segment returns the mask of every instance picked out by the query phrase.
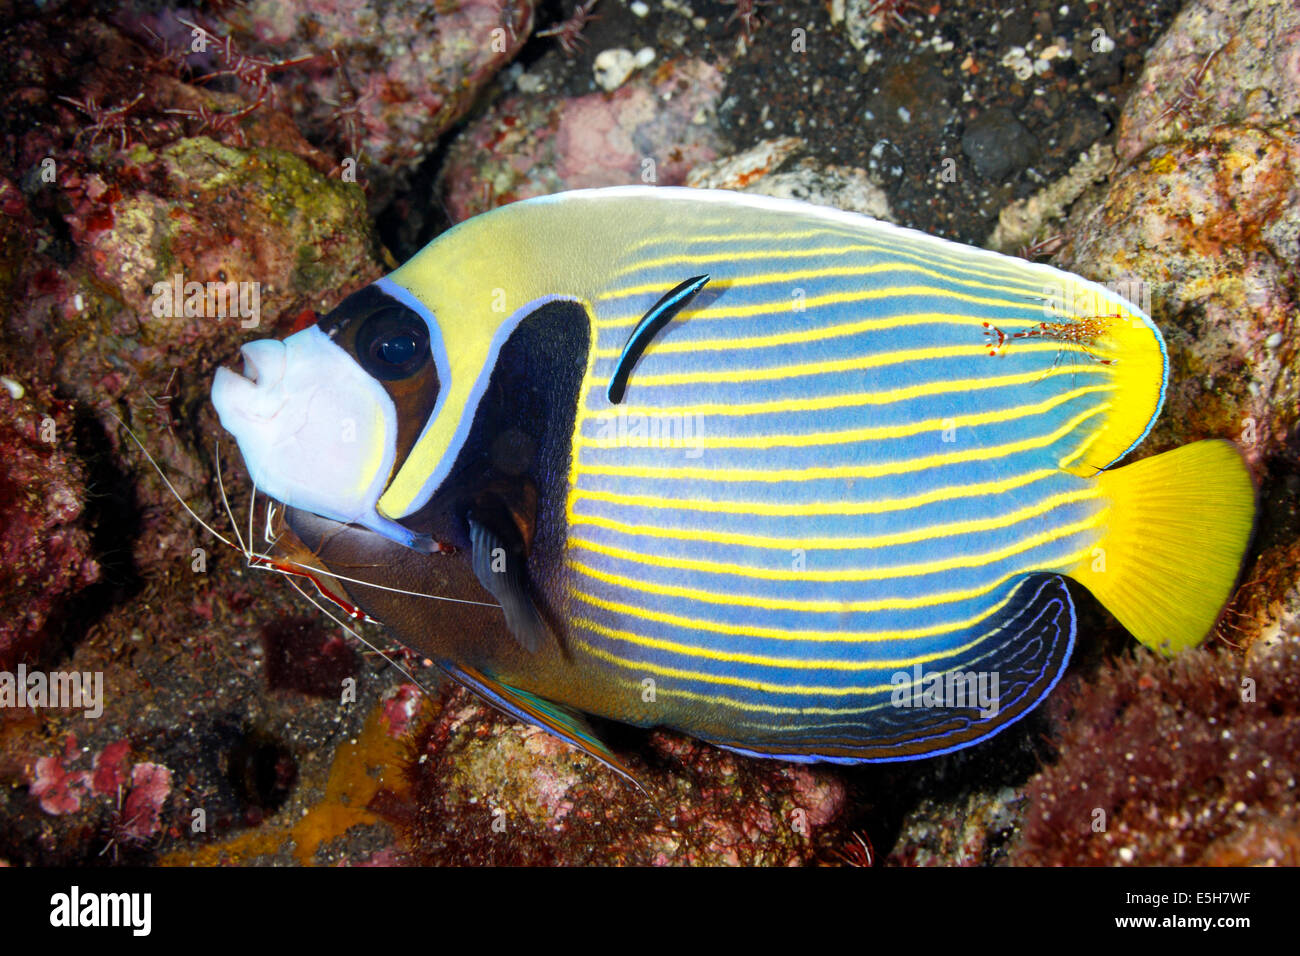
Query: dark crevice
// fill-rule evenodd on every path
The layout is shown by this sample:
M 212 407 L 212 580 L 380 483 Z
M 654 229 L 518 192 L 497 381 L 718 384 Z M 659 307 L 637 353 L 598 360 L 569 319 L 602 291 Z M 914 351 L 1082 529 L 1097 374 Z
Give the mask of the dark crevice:
M 86 494 L 83 521 L 91 540 L 90 553 L 99 564 L 100 578 L 61 604 L 48 623 L 48 633 L 53 636 L 46 646 L 43 657 L 56 660 L 67 659 L 89 630 L 115 607 L 128 602 L 142 592 L 144 581 L 133 557 L 132 546 L 142 532 L 143 517 L 138 498 L 135 476 L 120 469 L 115 461 L 113 448 L 103 425 L 90 409 L 80 407 L 74 415 L 73 436 L 78 456 L 85 471 Z

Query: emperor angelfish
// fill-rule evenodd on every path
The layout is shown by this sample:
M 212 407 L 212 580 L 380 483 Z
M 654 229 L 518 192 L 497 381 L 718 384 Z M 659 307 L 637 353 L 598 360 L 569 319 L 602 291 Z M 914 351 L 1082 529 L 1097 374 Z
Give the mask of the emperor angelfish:
M 722 191 L 631 187 L 577 191 L 513 203 L 452 227 L 392 274 L 350 296 L 313 328 L 243 347 L 245 374 L 219 369 L 211 395 L 259 490 L 287 505 L 286 522 L 320 569 L 397 638 L 509 713 L 545 727 L 618 767 L 582 715 L 668 727 L 743 753 L 796 761 L 897 761 L 944 753 L 984 740 L 1034 709 L 1060 678 L 1074 644 L 1077 623 L 1066 576 L 1090 590 L 1141 643 L 1169 654 L 1198 643 L 1214 625 L 1235 583 L 1252 528 L 1255 490 L 1239 451 L 1226 441 L 1204 441 L 1113 469 L 1147 435 L 1163 404 L 1169 364 L 1161 335 L 1148 316 L 1113 291 L 1065 272 L 828 208 Z

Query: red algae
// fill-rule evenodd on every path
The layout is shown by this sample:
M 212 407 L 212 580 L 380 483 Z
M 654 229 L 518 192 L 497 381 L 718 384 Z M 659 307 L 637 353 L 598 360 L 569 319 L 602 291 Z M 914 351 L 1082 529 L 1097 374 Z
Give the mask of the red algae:
M 1105 664 L 1086 682 L 1076 679 L 1050 705 L 1060 757 L 1031 780 L 1025 790 L 1027 809 L 1021 838 L 1009 857 L 1012 863 L 1033 865 L 1208 864 L 1231 857 L 1253 864 L 1281 863 L 1293 858 L 1298 849 L 1294 794 L 1300 774 L 1300 634 L 1291 633 L 1254 646 L 1245 658 L 1219 647 L 1197 648 L 1168 660 L 1144 649 Z
M 745 758 L 668 732 L 636 733 L 642 745 L 625 754 L 646 790 L 637 790 L 598 762 L 536 728 L 526 727 L 485 708 L 460 688 L 441 695 L 438 714 L 416 732 L 406 771 L 411 787 L 411 807 L 399 827 L 411 860 L 430 865 L 793 865 L 813 863 L 845 838 L 842 821 L 847 791 L 833 770 Z

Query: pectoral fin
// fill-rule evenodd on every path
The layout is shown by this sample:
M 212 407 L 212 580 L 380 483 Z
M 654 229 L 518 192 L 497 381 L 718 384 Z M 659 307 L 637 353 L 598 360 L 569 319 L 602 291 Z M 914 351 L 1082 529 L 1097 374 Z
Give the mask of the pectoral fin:
M 523 722 L 540 727 L 595 758 L 640 789 L 644 790 L 628 768 L 598 739 L 587 720 L 582 714 L 532 694 L 497 681 L 471 667 L 441 662 L 442 669 L 454 679 L 506 714 Z
M 468 520 L 472 552 L 472 568 L 479 582 L 501 604 L 509 630 L 522 647 L 534 653 L 540 650 L 549 632 L 532 598 L 528 581 L 526 557 L 521 542 L 508 540 L 501 534 L 471 516 Z

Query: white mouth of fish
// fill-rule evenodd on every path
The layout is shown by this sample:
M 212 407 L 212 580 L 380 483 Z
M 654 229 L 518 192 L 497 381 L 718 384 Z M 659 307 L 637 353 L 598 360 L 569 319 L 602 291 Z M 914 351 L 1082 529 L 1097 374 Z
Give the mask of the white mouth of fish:
M 224 428 L 236 438 L 250 474 L 259 490 L 291 507 L 302 508 L 338 521 L 371 525 L 381 521 L 375 507 L 395 457 L 396 411 L 385 390 L 315 326 L 281 340 L 257 340 L 241 347 L 243 373 L 219 367 L 213 381 L 212 400 Z
M 254 384 L 259 384 L 259 373 L 257 365 L 252 358 L 248 355 L 246 350 L 241 349 L 241 353 L 243 361 L 242 375 Z

